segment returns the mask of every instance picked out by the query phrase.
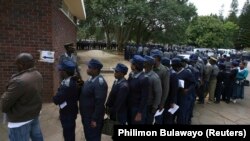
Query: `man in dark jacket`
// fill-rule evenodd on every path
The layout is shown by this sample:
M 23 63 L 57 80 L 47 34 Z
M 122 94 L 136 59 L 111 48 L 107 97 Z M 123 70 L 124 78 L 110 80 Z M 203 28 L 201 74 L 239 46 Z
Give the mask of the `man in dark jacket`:
M 43 138 L 39 123 L 38 117 L 42 107 L 42 100 L 41 96 L 43 87 L 43 80 L 42 76 L 34 67 L 34 61 L 32 55 L 28 53 L 22 53 L 17 56 L 16 61 L 17 68 L 19 73 L 12 75 L 12 76 L 7 86 L 7 88 L 1 98 L 2 104 L 2 112 L 7 113 L 9 133 L 9 137 L 10 141 L 27 141 L 31 139 L 33 141 L 43 141 Z

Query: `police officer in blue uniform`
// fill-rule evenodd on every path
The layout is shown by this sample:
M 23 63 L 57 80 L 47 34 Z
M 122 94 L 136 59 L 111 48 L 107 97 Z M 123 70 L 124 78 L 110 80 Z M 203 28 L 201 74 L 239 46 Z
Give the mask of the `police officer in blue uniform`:
M 200 95 L 200 88 L 202 76 L 201 77 L 201 73 L 202 75 L 200 65 L 199 66 L 197 62 L 198 60 L 198 55 L 196 54 L 191 54 L 189 58 L 189 62 L 188 69 L 190 69 L 192 74 L 194 77 L 196 83 L 195 84 L 195 88 L 193 94 L 192 92 L 192 97 L 190 111 L 190 116 L 188 121 L 190 125 L 191 124 L 191 120 L 193 116 L 193 111 L 196 99 L 196 96 L 199 95 Z
M 165 109 L 163 113 L 164 118 L 163 119 L 163 124 L 171 125 L 175 123 L 174 119 L 174 115 L 169 112 L 168 113 L 168 109 L 173 107 L 174 105 L 175 103 L 176 105 L 177 100 L 178 88 L 179 90 L 178 85 L 179 83 L 177 74 L 171 67 L 171 63 L 170 65 L 171 60 L 166 57 L 163 57 L 162 60 L 162 64 L 170 69 L 170 71 L 169 92 L 166 102 L 164 109 L 165 107 Z
M 147 106 L 147 113 L 146 124 L 152 125 L 154 120 L 154 116 L 157 110 L 159 105 L 160 105 L 162 94 L 162 88 L 161 81 L 157 73 L 153 71 L 154 61 L 155 60 L 153 57 L 145 55 L 144 57 L 145 61 L 144 67 L 145 73 L 148 76 L 149 80 L 149 90 Z M 155 119 L 155 122 L 156 124 L 159 118 L 158 115 Z
M 70 60 L 64 60 L 60 63 L 58 67 L 60 74 L 61 78 L 63 78 L 63 79 L 60 85 L 56 94 L 53 98 L 53 102 L 57 105 L 59 105 L 60 109 L 59 114 L 60 112 L 60 120 L 62 125 L 63 131 L 64 140 L 67 141 L 75 141 L 75 128 L 76 126 L 75 121 L 77 117 L 78 111 L 78 105 L 77 103 L 79 98 L 79 94 L 78 92 L 76 79 L 73 78 L 74 73 L 75 69 L 76 66 L 74 62 Z
M 145 124 L 146 120 L 146 110 L 148 94 L 148 90 L 149 82 L 148 78 L 143 71 L 143 67 L 145 60 L 142 56 L 138 55 L 134 55 L 131 61 L 131 67 L 132 71 L 129 76 L 128 80 L 130 91 L 129 90 L 128 103 L 128 124 Z
M 223 93 L 224 89 L 224 85 L 226 76 L 226 65 L 223 63 L 219 64 L 218 65 L 218 66 L 220 70 L 217 76 L 217 80 L 215 92 L 215 97 L 216 99 L 214 103 L 218 104 L 219 102 L 220 104 L 221 97 Z
M 80 72 L 79 67 L 78 69 L 77 57 L 75 53 L 74 43 L 68 43 L 64 45 L 64 49 L 65 47 L 66 52 L 60 56 L 59 60 L 59 64 L 63 63 L 61 62 L 65 60 L 70 60 L 74 62 L 76 65 L 74 72 L 75 72 L 74 75 L 75 79 L 77 79 L 78 86 L 82 86 L 84 82 L 83 82 Z M 60 78 L 61 80 L 63 79 L 61 78 Z
M 179 81 L 183 81 L 184 82 L 184 86 L 179 86 L 179 90 L 177 96 L 177 105 L 179 105 L 180 106 L 177 114 L 177 124 L 189 124 L 191 104 L 195 86 L 195 81 L 194 77 L 191 72 L 186 69 L 184 69 L 181 63 L 181 59 L 177 58 L 173 58 L 172 62 L 172 66 L 175 71 L 176 71 Z
M 126 75 L 128 71 L 128 67 L 126 65 L 119 63 L 118 63 L 114 69 L 114 76 L 116 79 L 113 84 L 111 91 L 110 91 L 108 99 L 106 103 L 106 108 L 111 120 L 118 121 L 119 123 L 120 124 L 125 125 L 127 122 L 127 111 L 128 107 L 127 103 L 127 99 L 129 91 L 129 89 L 128 82 L 124 76 Z
M 83 122 L 85 136 L 87 141 L 100 141 L 101 139 L 101 131 L 103 126 L 103 122 L 104 118 L 105 108 L 104 106 L 107 95 L 107 91 L 108 87 L 106 82 L 102 75 L 100 75 L 100 72 L 103 66 L 101 62 L 100 61 L 95 59 L 91 59 L 88 63 L 88 66 L 87 73 L 90 77 L 84 84 L 82 87 L 80 97 L 80 112 L 82 119 L 82 124 Z

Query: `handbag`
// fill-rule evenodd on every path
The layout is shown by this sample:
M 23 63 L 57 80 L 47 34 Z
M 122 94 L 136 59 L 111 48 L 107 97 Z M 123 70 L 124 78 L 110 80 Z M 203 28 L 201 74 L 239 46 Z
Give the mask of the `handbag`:
M 102 131 L 102 135 L 103 134 L 111 136 L 114 134 L 114 125 L 119 125 L 119 122 L 117 121 L 111 120 L 109 117 L 105 119 L 104 120 Z
M 246 86 L 250 86 L 249 82 L 250 81 L 245 79 L 243 82 L 243 85 Z

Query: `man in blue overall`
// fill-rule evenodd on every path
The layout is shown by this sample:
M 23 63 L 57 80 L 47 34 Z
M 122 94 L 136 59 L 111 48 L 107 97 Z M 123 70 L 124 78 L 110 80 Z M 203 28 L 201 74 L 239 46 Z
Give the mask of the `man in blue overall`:
M 105 110 L 105 106 L 104 106 L 107 95 L 107 93 L 108 87 L 106 82 L 102 75 L 100 75 L 100 72 L 103 66 L 101 62 L 100 61 L 95 59 L 91 59 L 88 63 L 88 66 L 87 73 L 90 77 L 84 84 L 82 87 L 80 97 L 80 112 L 82 119 L 82 121 L 84 128 L 85 137 L 87 141 L 100 141 L 101 139 L 101 133 L 103 125 L 104 116 Z

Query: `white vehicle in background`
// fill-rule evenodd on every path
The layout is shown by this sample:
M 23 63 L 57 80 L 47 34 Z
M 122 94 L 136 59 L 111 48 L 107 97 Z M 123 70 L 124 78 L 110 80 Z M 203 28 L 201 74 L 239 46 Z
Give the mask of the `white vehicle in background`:
M 183 57 L 184 59 L 188 59 L 188 61 L 191 54 L 178 54 L 177 56 Z M 202 60 L 199 56 L 198 59 L 198 60 Z
M 213 56 L 214 55 L 214 51 L 210 48 L 196 48 L 193 50 L 193 54 L 194 53 L 200 52 L 207 53 L 208 56 Z
M 236 50 L 234 49 L 218 49 L 219 52 L 223 52 L 223 54 L 236 54 Z
M 178 54 L 177 56 L 183 57 L 185 59 L 189 59 L 190 55 L 191 54 Z

